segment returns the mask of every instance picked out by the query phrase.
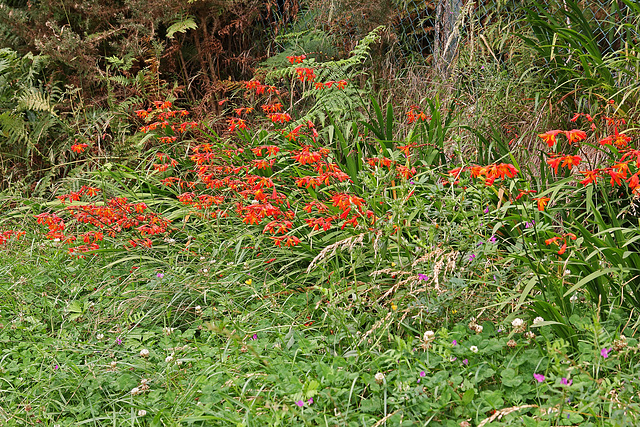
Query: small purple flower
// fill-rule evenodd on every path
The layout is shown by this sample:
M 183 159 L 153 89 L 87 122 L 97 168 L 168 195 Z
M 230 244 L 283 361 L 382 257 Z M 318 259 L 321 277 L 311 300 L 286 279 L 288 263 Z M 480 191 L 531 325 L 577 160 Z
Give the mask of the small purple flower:
M 478 246 L 480 246 L 485 242 L 481 241 L 476 245 Z
M 489 211 L 489 207 L 487 207 L 484 209 L 484 213 L 488 213 Z
M 410 183 L 412 185 L 414 185 L 414 181 L 411 180 Z
M 426 375 L 425 371 L 422 371 L 419 373 L 420 377 L 425 377 Z
M 309 405 L 314 403 L 314 402 L 313 398 L 309 398 L 309 400 L 307 402 Z
M 569 386 L 572 385 L 572 381 L 573 380 L 569 379 L 563 377 L 561 380 L 561 384 Z
M 298 400 L 297 402 L 296 400 L 296 405 L 300 407 L 303 407 L 304 406 L 304 402 L 302 400 Z
M 257 334 L 254 334 L 251 339 L 253 340 L 257 340 L 258 338 Z
M 495 235 L 492 235 L 492 236 L 489 240 L 490 243 L 494 243 L 498 240 L 497 239 Z
M 609 348 L 607 349 L 606 347 L 602 349 L 600 353 L 602 357 L 606 359 L 607 358 L 609 357 L 609 353 L 612 349 L 613 348 Z
M 454 339 L 452 342 L 452 346 L 456 346 L 458 344 L 456 340 Z
M 468 359 L 464 359 L 463 362 L 464 365 L 468 365 Z
M 116 344 L 119 345 L 123 344 L 122 343 L 122 342 L 121 338 L 117 338 L 116 340 Z
M 474 260 L 476 256 L 475 254 L 471 254 L 469 257 L 469 260 L 470 262 Z
M 59 368 L 60 367 L 56 364 L 54 367 L 54 370 L 58 370 Z
M 535 373 L 533 375 L 534 379 L 541 383 L 545 381 L 545 379 L 544 375 Z
M 419 281 L 420 280 L 426 281 L 429 280 L 429 276 L 428 276 L 425 274 L 418 274 Z
M 159 272 L 158 274 L 157 272 L 157 277 L 161 279 L 162 278 L 164 277 L 164 273 Z

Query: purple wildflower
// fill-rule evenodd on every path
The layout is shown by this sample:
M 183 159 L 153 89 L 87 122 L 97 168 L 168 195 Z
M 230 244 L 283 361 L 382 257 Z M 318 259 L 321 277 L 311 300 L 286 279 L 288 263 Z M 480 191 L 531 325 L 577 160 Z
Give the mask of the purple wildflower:
M 609 348 L 607 349 L 606 347 L 602 349 L 600 353 L 602 357 L 606 359 L 607 358 L 609 357 L 609 353 L 612 349 L 613 348 Z
M 116 340 L 116 344 L 119 345 L 123 344 L 122 343 L 122 342 L 121 338 L 117 338 Z
M 454 339 L 452 342 L 452 346 L 456 346 L 457 345 L 457 341 Z
M 474 260 L 476 256 L 475 254 L 471 254 L 469 257 L 469 260 L 470 262 Z
M 494 235 L 493 234 L 489 240 L 490 243 L 495 243 L 497 240 L 496 236 Z
M 463 362 L 464 365 L 468 365 L 468 359 L 464 359 Z
M 419 377 L 425 377 L 426 375 L 425 371 L 421 371 L 419 375 L 421 376 Z
M 572 381 L 573 380 L 569 379 L 563 377 L 561 380 L 561 384 L 569 386 L 572 385 Z
M 164 273 L 158 272 L 157 275 L 157 277 L 161 279 L 162 278 L 164 277 Z
M 484 213 L 488 213 L 489 211 L 489 207 L 487 207 L 484 209 Z
M 545 379 L 544 375 L 535 373 L 533 375 L 534 379 L 541 383 L 545 381 Z
M 314 402 L 313 398 L 309 398 L 307 402 L 309 405 L 314 403 Z
M 420 280 L 426 281 L 429 280 L 430 277 L 425 274 L 418 274 L 419 281 Z
M 300 407 L 303 407 L 304 406 L 304 402 L 302 400 L 298 400 L 297 402 L 296 400 L 296 405 Z

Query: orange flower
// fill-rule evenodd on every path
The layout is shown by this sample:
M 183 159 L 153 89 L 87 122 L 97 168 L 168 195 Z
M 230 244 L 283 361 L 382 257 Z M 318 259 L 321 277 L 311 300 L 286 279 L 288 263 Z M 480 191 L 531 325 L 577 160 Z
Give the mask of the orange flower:
M 587 135 L 584 131 L 576 129 L 572 129 L 574 130 L 566 131 L 564 132 L 570 143 L 577 142 L 581 141 L 586 139 Z
M 592 183 L 596 184 L 600 171 L 601 170 L 598 169 L 594 170 L 580 171 L 580 173 L 584 175 L 585 179 L 579 182 L 582 184 L 585 185 Z
M 519 190 L 519 193 L 517 197 L 516 196 L 516 200 L 518 200 L 523 197 L 523 196 L 527 194 L 536 193 L 536 190 Z
M 536 200 L 538 205 L 538 210 L 543 212 L 550 199 L 549 197 L 541 197 L 539 198 L 533 198 L 533 200 Z
M 553 169 L 556 174 L 558 173 L 558 168 L 560 165 L 562 161 L 562 158 L 560 157 L 554 157 L 550 159 L 549 159 L 546 161 Z
M 556 144 L 556 135 L 564 131 L 561 130 L 551 130 L 545 133 L 537 135 L 545 141 L 549 147 L 554 147 L 552 146 Z
M 84 152 L 86 147 L 89 145 L 87 144 L 75 144 L 71 146 L 71 149 L 73 152 L 80 153 Z
M 581 161 L 581 157 L 577 156 L 572 156 L 568 155 L 563 157 L 562 156 L 561 160 L 564 160 L 562 164 L 563 167 L 566 166 L 571 170 L 574 165 L 577 166 L 579 165 Z

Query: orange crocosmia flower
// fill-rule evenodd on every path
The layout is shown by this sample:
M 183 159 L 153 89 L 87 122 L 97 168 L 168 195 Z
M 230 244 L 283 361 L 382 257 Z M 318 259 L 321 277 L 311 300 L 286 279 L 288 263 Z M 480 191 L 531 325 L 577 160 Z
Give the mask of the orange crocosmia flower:
M 554 147 L 552 146 L 556 144 L 556 135 L 563 132 L 562 130 L 551 130 L 545 133 L 537 135 L 545 141 L 549 147 Z
M 615 134 L 607 137 L 599 141 L 601 145 L 613 145 L 618 148 L 625 148 L 631 140 L 631 138 L 625 134 L 619 133 L 616 128 Z
M 612 168 L 607 168 L 606 172 L 610 177 L 611 178 L 610 183 L 612 186 L 615 185 L 621 185 L 621 180 L 625 178 L 627 174 L 624 174 Z
M 579 165 L 581 161 L 581 157 L 577 156 L 572 156 L 568 155 L 561 158 L 562 161 L 563 159 L 562 167 L 566 166 L 571 170 L 573 166 L 577 166 Z
M 543 212 L 550 199 L 549 197 L 541 197 L 539 198 L 533 198 L 533 200 L 536 200 L 538 205 L 538 210 Z
M 404 178 L 405 179 L 409 179 L 413 176 L 415 175 L 416 171 L 415 166 L 410 169 L 407 167 L 402 165 L 398 165 L 396 168 L 398 174 Z
M 584 131 L 576 129 L 572 129 L 574 130 L 566 131 L 564 132 L 570 143 L 577 142 L 581 141 L 586 139 L 587 135 Z
M 636 173 L 629 178 L 628 183 L 630 189 L 635 190 L 639 185 L 640 187 L 640 178 L 638 177 L 638 173 Z
M 517 197 L 516 195 L 516 200 L 518 200 L 523 197 L 523 196 L 527 194 L 536 193 L 536 190 L 519 190 L 519 193 Z
M 513 178 L 517 175 L 518 171 L 513 164 L 505 164 L 503 163 L 496 166 L 496 174 L 503 180 L 505 176 L 509 178 Z
M 565 241 L 559 250 L 558 250 L 557 254 L 560 255 L 564 254 L 567 248 L 567 244 Z
M 599 168 L 594 170 L 580 171 L 580 173 L 584 175 L 585 179 L 579 182 L 582 184 L 585 185 L 592 183 L 596 184 L 597 183 L 597 179 L 599 176 L 600 172 Z
M 86 190 L 86 194 L 90 196 L 95 196 L 101 191 L 99 188 L 89 187 L 88 186 L 84 189 Z
M 75 144 L 71 146 L 71 149 L 73 152 L 80 153 L 84 152 L 86 147 L 89 145 L 87 144 Z
M 554 243 L 557 244 L 558 244 L 557 241 L 562 239 L 562 237 L 558 236 L 556 236 L 545 240 L 545 245 L 547 245 L 547 246 Z
M 449 171 L 448 174 L 451 177 L 455 177 L 455 178 L 459 177 L 459 176 L 464 169 L 464 167 L 458 167 Z
M 611 167 L 614 169 L 618 172 L 622 174 L 625 179 L 629 170 L 628 163 L 626 162 L 620 162 Z
M 562 161 L 562 158 L 560 157 L 554 157 L 547 160 L 546 161 L 553 169 L 556 174 L 558 173 L 558 168 L 560 165 Z
M 626 158 L 630 158 L 635 157 L 636 167 L 640 168 L 640 150 L 633 149 L 629 149 L 629 150 L 625 152 L 620 161 L 624 161 Z

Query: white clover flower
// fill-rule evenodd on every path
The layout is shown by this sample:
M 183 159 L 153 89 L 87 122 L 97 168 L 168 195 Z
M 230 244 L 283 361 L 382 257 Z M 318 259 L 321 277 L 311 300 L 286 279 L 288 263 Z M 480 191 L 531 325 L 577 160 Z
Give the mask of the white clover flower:
M 147 413 L 147 411 L 142 409 L 140 410 L 139 410 L 137 414 L 138 414 L 138 417 L 142 417 L 146 415 Z
M 573 303 L 574 303 L 578 300 L 578 296 L 575 294 L 573 294 L 570 298 L 570 302 Z
M 102 340 L 104 337 L 105 336 L 101 333 L 99 333 L 96 335 L 96 339 L 98 340 Z
M 479 325 L 475 325 L 474 329 L 476 333 L 480 334 L 483 330 L 483 326 Z
M 148 357 L 149 355 L 149 350 L 147 349 L 142 349 L 140 352 L 140 356 L 144 358 Z
M 135 396 L 136 395 L 140 394 L 141 392 L 139 388 L 138 387 L 134 387 L 130 392 L 130 394 Z
M 429 330 L 430 331 L 426 331 L 423 336 L 423 340 L 426 342 L 430 342 L 434 340 L 435 338 L 435 334 L 433 331 Z
M 202 307 L 198 305 L 195 307 L 195 311 L 197 315 L 203 314 L 202 313 Z
M 116 361 L 112 361 L 110 364 L 111 368 L 114 369 L 117 367 L 117 363 Z
M 147 385 L 149 381 L 148 379 L 144 378 L 143 377 L 140 381 L 141 385 Z
M 544 318 L 540 317 L 536 317 L 533 321 L 533 325 L 538 325 L 544 322 L 545 321 Z
M 208 271 L 209 270 L 205 268 L 203 269 L 202 270 L 203 273 L 207 273 Z
M 477 353 L 478 351 L 478 350 L 477 346 L 472 346 L 469 348 L 473 353 Z
M 518 318 L 517 318 L 512 321 L 512 326 L 515 328 L 519 328 L 523 326 L 524 322 L 522 319 Z
M 374 378 L 376 382 L 376 383 L 380 385 L 384 383 L 385 377 L 385 376 L 383 373 L 379 372 L 375 374 Z
M 165 362 L 168 363 L 172 362 L 174 359 L 174 357 L 170 355 L 171 356 L 167 356 L 165 359 Z

